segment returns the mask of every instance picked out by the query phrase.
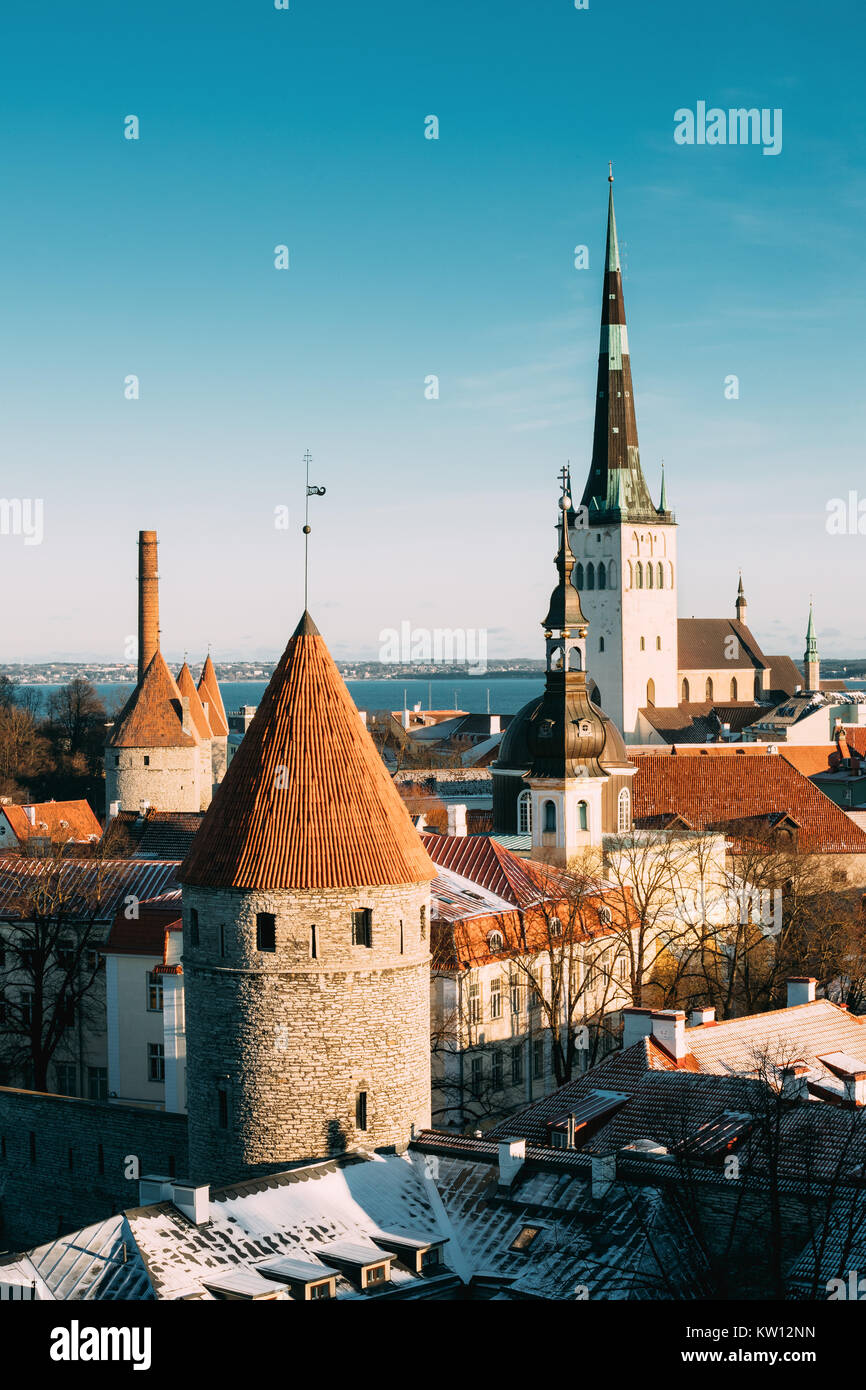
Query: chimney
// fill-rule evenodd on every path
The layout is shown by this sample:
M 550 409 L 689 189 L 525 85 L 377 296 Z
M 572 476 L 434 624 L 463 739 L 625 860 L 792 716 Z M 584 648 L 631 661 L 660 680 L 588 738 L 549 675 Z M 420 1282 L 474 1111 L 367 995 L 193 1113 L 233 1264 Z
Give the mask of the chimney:
M 808 1079 L 811 1074 L 811 1069 L 805 1061 L 799 1060 L 780 1069 L 781 1086 L 780 1094 L 783 1099 L 790 1100 L 809 1100 Z
M 500 1186 L 510 1188 L 524 1163 L 526 1152 L 526 1139 L 509 1139 L 498 1142 L 498 1156 L 499 1182 Z
M 194 1224 L 198 1226 L 207 1224 L 210 1218 L 210 1194 L 209 1185 L 198 1186 L 189 1182 L 174 1180 L 173 1185 L 173 1199 L 175 1207 Z
M 643 1038 L 651 1036 L 652 1032 L 652 1011 L 644 1008 L 629 1006 L 622 1009 L 623 1021 L 623 1029 L 622 1046 L 624 1050 Z
M 447 804 L 448 831 L 448 836 L 467 837 L 467 809 L 465 804 Z
M 654 1011 L 652 1015 L 652 1034 L 655 1041 L 677 1060 L 684 1058 L 689 1050 L 685 1035 L 685 1012 L 681 1010 L 665 1010 L 663 1011 Z
M 408 708 L 404 708 L 402 712 L 402 728 L 407 731 L 411 728 L 411 712 Z
M 182 708 L 182 731 L 184 735 L 191 736 L 193 732 L 191 720 L 190 701 L 190 696 L 181 696 Z
M 787 1007 L 790 1008 L 815 1001 L 816 979 L 812 977 L 790 977 L 787 981 Z
M 489 725 L 489 734 L 492 736 L 501 732 L 501 717 L 498 715 L 491 715 Z
M 31 826 L 35 826 L 36 822 L 36 817 L 35 806 L 31 805 L 25 805 L 23 808 L 28 821 Z
M 592 1154 L 591 1159 L 591 1195 L 593 1200 L 600 1200 L 606 1195 L 616 1178 L 616 1154 L 602 1155 Z
M 139 1177 L 139 1206 L 145 1206 L 152 1205 L 172 1198 L 173 1179 L 169 1176 L 149 1174 Z
M 115 800 L 110 802 L 109 807 L 109 822 L 118 816 L 120 809 L 120 800 Z
M 715 1008 L 695 1008 L 690 1011 L 689 1020 L 689 1027 L 696 1027 L 715 1022 Z
M 146 669 L 159 647 L 158 575 L 157 556 L 157 535 L 155 531 L 139 531 L 139 645 L 138 678 L 140 684 Z

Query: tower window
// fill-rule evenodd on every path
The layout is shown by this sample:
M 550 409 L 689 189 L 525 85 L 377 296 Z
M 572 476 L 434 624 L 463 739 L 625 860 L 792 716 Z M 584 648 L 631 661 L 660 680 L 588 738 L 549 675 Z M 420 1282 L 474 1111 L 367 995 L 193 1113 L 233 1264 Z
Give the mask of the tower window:
M 584 568 L 582 562 L 578 562 L 576 568 L 576 586 L 579 590 L 584 588 Z
M 367 1091 L 359 1091 L 356 1098 L 356 1128 L 361 1131 L 366 1131 L 368 1127 L 367 1104 Z
M 200 943 L 199 920 L 198 910 L 193 908 L 189 913 L 190 941 L 192 946 L 197 947 Z
M 707 701 L 712 701 L 714 698 L 713 681 L 709 676 L 706 681 L 705 690 L 705 697 Z
M 664 570 L 662 562 L 660 561 L 657 566 L 657 586 L 660 590 L 664 588 Z
M 426 939 L 426 907 L 422 906 L 420 909 L 420 936 L 422 941 Z
M 638 590 L 643 588 L 643 568 L 641 563 L 639 560 L 635 567 L 635 586 Z
M 219 953 L 221 958 L 224 958 L 226 954 L 226 941 L 225 926 L 222 922 L 219 927 Z
M 605 649 L 605 644 L 604 637 L 600 635 L 599 640 L 599 649 L 598 647 L 599 652 L 603 652 Z
M 369 948 L 372 946 L 372 910 L 367 908 L 352 911 L 352 944 Z
M 404 931 L 402 918 L 399 923 L 400 944 L 399 948 L 400 954 L 404 954 Z
M 661 636 L 657 634 L 656 641 L 656 649 L 660 651 L 662 647 Z
M 578 824 L 580 829 L 585 831 L 589 828 L 588 823 L 589 819 L 588 814 L 588 804 L 584 801 L 578 802 Z
M 598 569 L 598 588 L 603 591 L 606 587 L 607 579 L 605 563 L 600 563 Z
M 263 912 L 256 914 L 256 944 L 259 951 L 272 953 L 276 952 L 276 923 L 275 914 Z
M 150 759 L 149 755 L 145 755 L 143 759 L 144 766 L 150 766 Z
M 227 1088 L 221 1085 L 217 1090 L 217 1124 L 220 1129 L 228 1129 L 229 1125 L 228 1120 L 229 1113 Z
M 732 701 L 738 701 L 738 687 L 736 678 L 732 678 L 731 683 L 730 697 Z
M 688 703 L 690 699 L 690 688 L 688 679 L 684 678 L 682 682 L 682 700 L 684 703 Z
M 640 642 L 640 650 L 643 651 L 645 650 L 645 638 L 641 635 Z
M 620 791 L 618 798 L 618 832 L 625 832 L 629 830 L 631 825 L 631 803 L 630 792 L 626 787 Z
M 532 830 L 532 816 L 531 793 L 529 790 L 524 790 L 519 795 L 517 800 L 518 818 L 518 834 L 531 834 Z
M 544 833 L 556 833 L 556 807 L 554 801 L 548 800 L 544 803 Z
M 586 586 L 587 590 L 594 590 L 595 586 L 595 568 L 593 563 L 589 562 L 587 566 L 586 575 Z
M 654 680 L 650 679 L 647 684 L 646 695 L 647 705 L 655 706 L 655 689 Z
M 317 928 L 315 924 L 312 924 L 310 930 L 310 953 L 311 959 L 317 959 L 318 955 Z M 402 922 L 401 924 L 401 934 L 402 932 Z M 402 938 L 401 940 L 401 950 L 402 948 Z
M 651 562 L 648 562 L 646 568 L 646 585 L 647 589 L 653 589 L 654 583 L 653 566 Z

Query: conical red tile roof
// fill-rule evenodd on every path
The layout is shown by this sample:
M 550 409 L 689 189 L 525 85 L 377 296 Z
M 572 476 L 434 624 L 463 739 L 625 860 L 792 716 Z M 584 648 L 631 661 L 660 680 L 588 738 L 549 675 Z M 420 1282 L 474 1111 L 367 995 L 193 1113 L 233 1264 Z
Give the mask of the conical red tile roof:
M 185 661 L 177 677 L 177 684 L 180 695 L 189 697 L 190 703 L 190 712 L 193 725 L 200 739 L 207 740 L 212 739 L 212 730 L 188 665 Z
M 207 715 L 211 728 L 213 737 L 227 737 L 229 730 L 226 715 L 213 662 L 209 653 L 199 679 L 198 692 L 201 700 L 208 705 Z
M 181 696 L 178 687 L 167 666 L 161 653 L 158 649 L 149 664 L 141 681 L 130 697 L 116 721 L 108 742 L 110 747 L 194 747 L 198 739 L 191 734 L 183 733 Z
M 436 872 L 315 624 L 306 612 L 277 666 L 253 720 L 227 770 L 180 872 L 181 881 L 190 885 L 252 889 L 350 887 L 431 881 Z

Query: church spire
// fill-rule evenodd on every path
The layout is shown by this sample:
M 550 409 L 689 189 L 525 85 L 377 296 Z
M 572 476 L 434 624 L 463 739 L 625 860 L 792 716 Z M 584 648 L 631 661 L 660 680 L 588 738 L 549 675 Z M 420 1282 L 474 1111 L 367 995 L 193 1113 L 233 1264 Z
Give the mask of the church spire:
M 653 521 L 659 518 L 641 469 L 631 373 L 619 251 L 613 200 L 612 168 L 609 177 L 609 203 L 593 448 L 589 475 L 581 503 L 589 508 L 590 518 L 607 516 L 611 519 Z
M 747 602 L 744 591 L 741 571 L 739 575 L 738 589 L 736 601 L 736 620 L 745 625 L 746 617 Z
M 812 603 L 810 599 L 809 616 L 806 637 L 806 647 L 804 658 L 806 689 L 811 692 L 820 691 L 820 660 L 814 623 Z
M 664 464 L 664 460 L 661 461 L 661 482 L 659 512 L 664 515 L 668 510 L 666 488 L 666 481 Z

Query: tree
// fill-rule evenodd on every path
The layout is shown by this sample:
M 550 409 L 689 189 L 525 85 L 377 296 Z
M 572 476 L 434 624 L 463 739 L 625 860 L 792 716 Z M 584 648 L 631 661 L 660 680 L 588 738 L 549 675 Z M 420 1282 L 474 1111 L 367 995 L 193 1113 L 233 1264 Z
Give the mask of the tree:
M 66 758 L 73 764 L 83 756 L 85 769 L 91 772 L 98 770 L 105 737 L 106 710 L 103 702 L 90 681 L 84 677 L 77 676 L 51 695 L 49 702 L 49 724 L 60 759 Z

